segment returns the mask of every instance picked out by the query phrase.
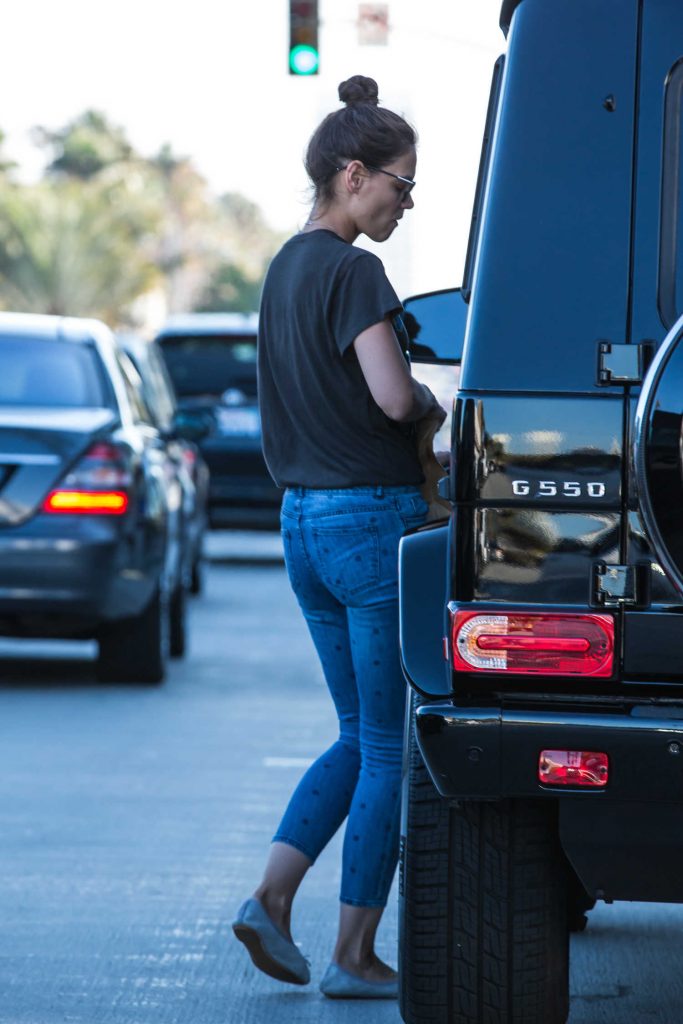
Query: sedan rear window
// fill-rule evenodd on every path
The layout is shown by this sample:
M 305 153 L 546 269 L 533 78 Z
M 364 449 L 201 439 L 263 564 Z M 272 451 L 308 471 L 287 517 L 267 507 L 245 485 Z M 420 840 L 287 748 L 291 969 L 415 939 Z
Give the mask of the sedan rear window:
M 256 335 L 169 336 L 161 337 L 159 341 L 175 390 L 179 397 L 203 395 L 217 396 L 232 388 L 237 388 L 250 397 L 256 397 Z
M 93 346 L 56 340 L 45 340 L 27 337 L 0 337 L 0 406 L 97 407 L 108 407 L 101 361 Z

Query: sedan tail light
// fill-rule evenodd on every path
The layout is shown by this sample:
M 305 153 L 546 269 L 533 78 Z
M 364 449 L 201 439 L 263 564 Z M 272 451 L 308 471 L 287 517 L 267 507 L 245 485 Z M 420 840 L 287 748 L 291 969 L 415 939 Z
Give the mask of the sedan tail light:
M 130 475 L 123 452 L 116 446 L 107 442 L 99 442 L 92 445 L 76 465 L 64 478 L 58 487 L 50 492 L 43 503 L 43 511 L 50 513 L 120 515 L 126 512 L 129 502 Z
M 565 613 L 540 614 L 513 612 L 502 614 L 451 610 L 451 645 L 455 670 L 472 673 L 476 672 L 607 677 L 612 676 L 614 652 L 614 620 L 610 615 Z
M 197 455 L 196 451 L 188 447 L 184 447 L 182 450 L 182 458 L 188 469 L 192 472 L 194 471 L 197 459 Z

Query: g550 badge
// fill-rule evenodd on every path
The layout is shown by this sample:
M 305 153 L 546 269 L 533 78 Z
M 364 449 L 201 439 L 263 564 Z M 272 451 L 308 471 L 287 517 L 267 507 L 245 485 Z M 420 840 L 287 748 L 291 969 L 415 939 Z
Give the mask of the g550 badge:
M 560 497 L 577 499 L 582 498 L 599 499 L 605 497 L 606 487 L 604 483 L 595 481 L 591 482 L 545 480 L 539 481 L 519 480 L 512 480 L 512 491 L 515 496 L 524 497 L 530 497 L 530 499 Z

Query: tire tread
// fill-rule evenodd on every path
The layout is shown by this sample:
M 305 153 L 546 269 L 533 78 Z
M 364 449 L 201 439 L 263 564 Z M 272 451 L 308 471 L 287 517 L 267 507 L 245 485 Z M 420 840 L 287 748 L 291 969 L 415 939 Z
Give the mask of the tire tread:
M 411 734 L 408 770 L 408 824 L 401 865 L 401 894 L 400 1010 L 407 1024 L 565 1024 L 568 1012 L 568 943 L 565 859 L 557 838 L 556 807 L 552 801 L 465 802 L 451 807 L 436 791 Z

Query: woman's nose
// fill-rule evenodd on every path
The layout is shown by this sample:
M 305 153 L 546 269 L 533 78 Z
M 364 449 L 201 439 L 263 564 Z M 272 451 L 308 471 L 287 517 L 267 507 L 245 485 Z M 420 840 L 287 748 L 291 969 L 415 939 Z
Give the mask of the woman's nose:
M 401 203 L 401 207 L 405 209 L 412 209 L 415 204 L 411 193 L 408 193 L 403 199 Z

